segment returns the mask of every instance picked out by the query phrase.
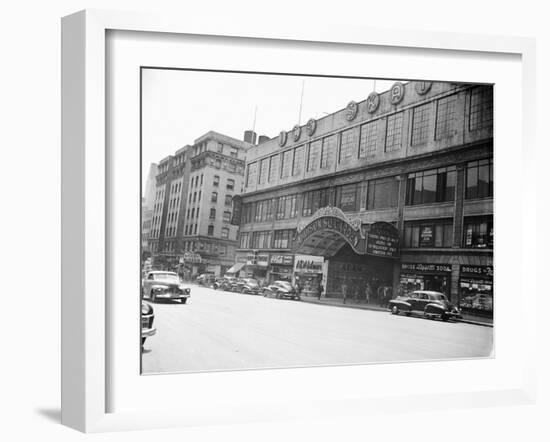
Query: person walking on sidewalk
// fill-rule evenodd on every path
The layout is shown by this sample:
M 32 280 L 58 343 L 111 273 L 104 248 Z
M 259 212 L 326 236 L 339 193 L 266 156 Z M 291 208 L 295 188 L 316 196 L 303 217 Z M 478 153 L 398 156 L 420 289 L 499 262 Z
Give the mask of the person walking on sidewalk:
M 319 301 L 320 301 L 324 288 L 322 284 L 323 283 L 319 283 L 317 290 L 317 296 Z
M 368 305 L 370 302 L 370 298 L 372 294 L 372 289 L 369 282 L 367 282 L 365 289 L 365 300 Z
M 346 282 L 345 279 L 342 285 L 343 305 L 344 304 L 346 304 L 346 301 L 348 293 L 348 287 Z

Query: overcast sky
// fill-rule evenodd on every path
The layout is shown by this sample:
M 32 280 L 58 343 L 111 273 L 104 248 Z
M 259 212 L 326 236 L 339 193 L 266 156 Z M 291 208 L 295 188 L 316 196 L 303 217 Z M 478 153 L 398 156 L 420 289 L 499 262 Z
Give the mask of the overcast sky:
M 373 91 L 374 83 L 373 79 L 347 79 L 254 74 L 145 69 L 142 76 L 143 144 L 142 176 L 146 179 L 150 163 L 159 161 L 186 144 L 193 144 L 194 140 L 211 130 L 242 140 L 244 131 L 253 127 L 256 107 L 255 131 L 260 135 L 277 136 L 281 130 L 289 130 L 299 122 L 300 100 L 304 85 L 301 119 L 302 125 L 310 118 L 318 118 L 344 108 L 350 100 L 362 101 Z M 381 92 L 388 90 L 395 80 L 388 81 L 376 80 L 376 91 Z

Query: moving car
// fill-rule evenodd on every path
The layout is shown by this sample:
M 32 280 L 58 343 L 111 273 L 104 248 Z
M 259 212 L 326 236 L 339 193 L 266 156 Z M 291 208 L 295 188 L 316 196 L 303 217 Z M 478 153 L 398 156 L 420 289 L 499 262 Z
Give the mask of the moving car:
M 203 273 L 196 278 L 196 282 L 201 285 L 205 285 L 205 286 L 209 285 L 215 281 L 215 275 L 212 273 Z
M 143 345 L 147 337 L 150 337 L 156 334 L 156 328 L 153 327 L 154 317 L 154 311 L 152 306 L 145 302 L 141 302 L 141 345 Z
M 279 280 L 274 282 L 266 287 L 264 287 L 262 292 L 264 297 L 274 297 L 278 299 L 283 298 L 296 300 L 300 300 L 300 297 L 292 285 L 287 281 L 283 281 Z
M 162 299 L 174 300 L 178 300 L 182 303 L 185 304 L 190 296 L 190 288 L 184 286 L 177 273 L 166 271 L 149 271 L 142 282 L 142 293 L 144 298 L 148 299 L 152 302 Z
M 446 296 L 440 292 L 419 290 L 389 301 L 388 307 L 392 314 L 396 315 L 402 312 L 406 315 L 417 314 L 421 315 L 426 318 L 432 318 L 437 317 L 446 322 L 449 318 L 458 319 L 462 318 L 460 310 L 449 302 Z
M 258 281 L 252 278 L 243 278 L 238 280 L 235 284 L 233 290 L 245 294 L 259 294 L 260 288 Z

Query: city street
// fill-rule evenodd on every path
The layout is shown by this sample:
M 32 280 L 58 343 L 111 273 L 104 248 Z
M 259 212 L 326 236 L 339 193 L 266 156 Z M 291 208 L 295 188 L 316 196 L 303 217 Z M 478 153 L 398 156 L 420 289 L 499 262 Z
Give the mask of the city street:
M 145 342 L 143 357 L 143 373 L 150 373 L 224 370 L 406 361 L 455 358 L 487 357 L 491 355 L 493 344 L 493 328 L 463 323 L 445 322 L 414 317 L 394 316 L 387 312 L 346 308 L 218 291 L 200 286 L 192 286 L 188 304 L 170 303 L 154 303 L 156 334 Z

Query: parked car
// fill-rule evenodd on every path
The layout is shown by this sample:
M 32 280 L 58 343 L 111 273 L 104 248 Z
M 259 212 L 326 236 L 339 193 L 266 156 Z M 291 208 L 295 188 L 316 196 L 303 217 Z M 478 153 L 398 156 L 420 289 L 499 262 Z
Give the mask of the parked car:
M 196 282 L 201 285 L 205 285 L 205 286 L 209 285 L 215 281 L 215 275 L 212 273 L 205 273 L 200 275 L 196 278 Z
M 462 318 L 460 309 L 452 305 L 444 294 L 439 292 L 419 290 L 396 298 L 389 301 L 388 307 L 392 314 L 398 314 L 402 312 L 406 315 L 416 314 L 421 315 L 426 318 L 433 318 L 437 317 L 444 321 L 451 319 L 449 318 L 458 319 Z
M 190 296 L 190 288 L 184 286 L 177 273 L 165 271 L 150 271 L 142 281 L 142 293 L 144 298 L 154 302 L 161 299 L 174 300 L 179 300 L 181 303 L 185 304 Z
M 260 290 L 259 284 L 257 280 L 252 278 L 243 278 L 238 280 L 237 280 L 234 286 L 234 290 L 241 293 L 248 294 L 255 294 L 253 295 L 259 294 Z
M 217 290 L 232 291 L 233 286 L 236 284 L 237 279 L 234 277 L 222 277 L 224 278 L 220 278 L 214 282 L 213 288 Z
M 282 281 L 278 280 L 263 288 L 262 292 L 264 297 L 274 297 L 278 299 L 283 298 L 296 300 L 300 300 L 300 297 L 292 285 L 287 281 Z
M 146 338 L 150 337 L 156 334 L 156 328 L 153 327 L 154 317 L 154 311 L 152 306 L 145 302 L 141 302 L 141 343 L 142 347 L 145 342 Z

